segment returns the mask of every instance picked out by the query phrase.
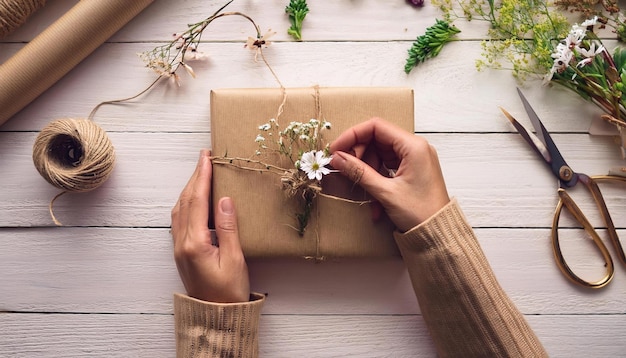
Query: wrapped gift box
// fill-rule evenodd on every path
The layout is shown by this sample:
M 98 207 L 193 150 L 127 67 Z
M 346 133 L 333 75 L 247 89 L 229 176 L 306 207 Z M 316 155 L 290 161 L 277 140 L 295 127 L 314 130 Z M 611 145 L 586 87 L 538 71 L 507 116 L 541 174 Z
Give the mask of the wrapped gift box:
M 267 172 L 244 170 L 237 165 L 215 164 L 213 172 L 213 206 L 224 196 L 232 196 L 237 210 L 241 243 L 246 257 L 305 257 L 309 258 L 376 257 L 395 256 L 399 254 L 392 235 L 394 226 L 386 217 L 372 221 L 372 204 L 360 189 L 338 173 L 328 174 L 322 183 L 323 194 L 316 197 L 309 223 L 303 235 L 298 235 L 296 214 L 299 209 L 296 199 L 287 197 L 282 191 L 280 177 Z M 287 88 L 284 109 L 278 120 L 282 129 L 292 121 L 307 122 L 312 118 L 329 121 L 333 127 L 324 133 L 324 139 L 330 142 L 349 127 L 373 117 L 380 117 L 390 121 L 413 134 L 414 130 L 413 90 L 408 88 Z M 212 151 L 214 156 L 253 158 L 259 146 L 255 141 L 260 126 L 276 116 L 283 97 L 282 89 L 224 89 L 211 91 L 211 119 Z M 277 160 L 268 164 L 286 165 Z

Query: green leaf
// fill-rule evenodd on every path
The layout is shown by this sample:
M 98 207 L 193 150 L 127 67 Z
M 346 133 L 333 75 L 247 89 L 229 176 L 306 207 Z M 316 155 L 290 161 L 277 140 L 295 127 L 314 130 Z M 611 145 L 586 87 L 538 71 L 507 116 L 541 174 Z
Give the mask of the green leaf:
M 445 21 L 436 19 L 436 23 L 427 29 L 425 34 L 418 37 L 417 38 L 408 51 L 408 57 L 404 69 L 407 74 L 420 63 L 425 61 L 438 55 L 442 49 L 444 45 L 454 40 L 452 37 L 461 32 L 459 29 Z
M 291 27 L 286 32 L 295 39 L 301 42 L 302 36 L 302 24 L 309 10 L 306 0 L 290 0 L 290 3 L 286 6 L 285 11 L 288 15 L 291 23 Z
M 616 67 L 619 72 L 621 72 L 625 69 L 626 63 L 626 52 L 623 48 L 617 47 L 619 48 L 616 48 L 613 56 Z

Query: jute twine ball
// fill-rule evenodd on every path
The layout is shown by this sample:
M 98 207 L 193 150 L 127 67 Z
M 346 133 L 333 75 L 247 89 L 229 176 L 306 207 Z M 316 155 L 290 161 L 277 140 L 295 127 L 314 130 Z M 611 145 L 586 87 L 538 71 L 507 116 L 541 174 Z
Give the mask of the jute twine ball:
M 40 133 L 34 142 L 33 151 L 33 160 L 36 168 L 45 180 L 54 186 L 65 191 L 74 192 L 84 192 L 92 190 L 98 187 L 108 179 L 114 166 L 115 158 L 114 149 L 105 131 L 91 120 L 70 118 L 56 120 L 47 125 Z
M 25 23 L 28 17 L 37 10 L 45 5 L 46 0 L 0 0 L 0 38 L 3 38 Z

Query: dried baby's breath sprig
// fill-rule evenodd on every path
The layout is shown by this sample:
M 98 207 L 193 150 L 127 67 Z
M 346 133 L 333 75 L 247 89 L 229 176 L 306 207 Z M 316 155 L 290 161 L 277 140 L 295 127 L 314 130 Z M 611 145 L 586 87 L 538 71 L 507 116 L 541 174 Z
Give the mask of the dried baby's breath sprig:
M 330 170 L 326 167 L 330 162 L 329 143 L 324 143 L 323 132 L 331 129 L 331 123 L 327 121 L 313 118 L 306 122 L 290 122 L 282 131 L 277 120 L 273 119 L 259 126 L 259 133 L 255 140 L 259 145 L 256 156 L 277 154 L 292 163 L 293 167 L 285 170 L 281 180 L 283 190 L 288 197 L 296 198 L 300 203 L 301 211 L 295 214 L 298 222 L 297 232 L 303 235 L 309 221 L 314 200 L 321 188 L 321 180 L 324 175 L 329 174 Z
M 408 57 L 404 69 L 408 75 L 414 67 L 430 58 L 437 56 L 443 48 L 443 46 L 453 40 L 453 36 L 459 33 L 460 30 L 446 21 L 442 20 L 436 19 L 436 23 L 427 29 L 424 35 L 419 36 L 408 51 Z
M 270 43 L 266 40 L 267 34 L 262 36 L 259 27 L 252 18 L 245 14 L 237 11 L 229 12 L 222 11 L 234 0 L 230 0 L 210 16 L 201 21 L 187 25 L 187 30 L 181 33 L 173 34 L 174 38 L 171 42 L 148 51 L 139 54 L 140 58 L 145 62 L 146 66 L 156 72 L 159 78 L 164 77 L 172 78 L 178 84 L 180 84 L 177 72 L 181 67 L 193 77 L 197 76 L 188 62 L 205 59 L 207 56 L 198 50 L 202 36 L 207 27 L 215 20 L 222 17 L 231 16 L 239 16 L 244 18 L 250 22 L 254 27 L 256 33 L 255 37 L 250 37 L 246 46 L 257 52 L 254 59 Z
M 244 158 L 223 156 L 212 158 L 214 163 L 219 164 L 233 165 L 240 169 L 259 172 L 267 172 L 279 176 L 282 189 L 287 198 L 297 200 L 300 208 L 295 214 L 296 224 L 295 228 L 301 237 L 306 230 L 312 211 L 314 201 L 321 189 L 321 181 L 324 175 L 330 174 L 331 170 L 326 167 L 330 162 L 329 144 L 324 141 L 323 136 L 324 132 L 331 129 L 331 123 L 325 120 L 311 119 L 307 122 L 300 122 L 292 121 L 283 129 L 275 118 L 258 126 L 259 132 L 254 140 L 259 147 L 252 158 Z M 287 167 L 266 163 L 271 159 L 275 160 L 277 156 L 288 163 Z
M 306 122 L 291 121 L 282 131 L 277 120 L 273 118 L 258 127 L 259 133 L 254 141 L 260 145 L 255 155 L 267 155 L 276 153 L 285 158 L 289 159 L 292 164 L 296 165 L 305 152 L 321 150 L 329 155 L 329 144 L 324 142 L 323 135 L 324 131 L 331 129 L 331 123 L 325 120 L 320 120 L 313 118 Z
M 228 16 L 237 16 L 245 18 L 253 25 L 256 33 L 255 37 L 249 37 L 245 46 L 255 51 L 255 62 L 259 54 L 284 93 L 284 87 L 273 69 L 263 55 L 263 49 L 271 43 L 266 39 L 272 34 L 270 30 L 265 35 L 261 35 L 260 28 L 249 15 L 238 12 L 222 12 L 226 7 L 235 0 L 230 0 L 210 16 L 201 21 L 187 25 L 187 30 L 179 34 L 174 34 L 174 40 L 166 44 L 145 52 L 138 54 L 148 67 L 157 73 L 158 77 L 149 85 L 139 93 L 129 97 L 101 102 L 93 109 L 88 118 L 92 118 L 100 107 L 107 104 L 115 104 L 135 99 L 146 93 L 159 82 L 161 78 L 171 78 L 176 84 L 180 86 L 180 78 L 177 72 L 181 67 L 191 76 L 195 78 L 196 74 L 188 62 L 208 58 L 205 54 L 198 50 L 203 32 L 216 19 Z M 283 105 L 286 99 L 284 94 Z M 278 113 L 282 111 L 282 105 Z
M 302 24 L 309 10 L 306 0 L 290 0 L 289 4 L 286 6 L 285 11 L 288 15 L 291 23 L 291 27 L 287 30 L 288 34 L 292 36 L 295 40 L 301 41 L 302 37 Z

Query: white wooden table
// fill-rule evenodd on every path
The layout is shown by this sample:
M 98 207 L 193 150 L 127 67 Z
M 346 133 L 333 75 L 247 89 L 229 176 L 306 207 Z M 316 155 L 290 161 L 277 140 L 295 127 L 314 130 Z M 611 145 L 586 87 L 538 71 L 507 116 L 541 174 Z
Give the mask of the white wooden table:
M 59 192 L 37 174 L 31 159 L 33 141 L 42 127 L 57 117 L 85 117 L 98 102 L 134 95 L 156 78 L 135 55 L 171 39 L 172 34 L 216 11 L 223 1 L 173 1 L 157 0 L 64 78 L 0 128 L 0 357 L 170 357 L 174 355 L 172 292 L 184 291 L 174 264 L 169 230 L 171 209 L 193 169 L 200 149 L 210 146 L 209 90 L 219 88 L 277 87 L 268 70 L 242 47 L 253 28 L 240 18 L 222 18 L 210 26 L 200 49 L 211 55 L 209 61 L 195 64 L 196 79 L 183 75 L 181 87 L 164 83 L 133 103 L 101 107 L 95 120 L 106 129 L 116 148 L 118 161 L 113 177 L 95 192 L 65 195 L 55 203 L 56 213 L 65 226 L 55 228 L 48 214 L 48 201 Z M 508 71 L 477 72 L 473 62 L 480 57 L 480 38 L 486 37 L 486 24 L 458 22 L 461 40 L 447 46 L 439 56 L 406 75 L 402 70 L 411 42 L 441 15 L 428 2 L 423 9 L 414 9 L 401 0 L 311 1 L 303 32 L 304 42 L 295 42 L 285 33 L 289 25 L 283 10 L 288 0 L 236 0 L 228 9 L 246 12 L 263 28 L 279 32 L 265 55 L 286 87 L 325 86 L 402 86 L 415 88 L 415 129 L 437 147 L 450 194 L 458 198 L 499 279 L 553 357 L 626 356 L 626 269 L 618 264 L 614 281 L 604 289 L 591 292 L 566 282 L 553 261 L 549 236 L 556 197 L 556 181 L 500 113 L 501 105 L 525 122 L 526 118 L 515 90 L 516 83 Z M 269 294 L 261 325 L 261 351 L 263 357 L 430 357 L 435 353 L 401 260 L 340 260 L 318 264 L 298 259 L 249 261 L 252 289 Z M 564 90 L 542 87 L 539 80 L 526 83 L 524 90 L 574 169 L 598 175 L 624 163 L 611 138 L 588 136 L 587 129 L 597 109 Z M 73 5 L 76 0 L 55 0 L 34 15 L 24 26 L 0 42 L 0 61 L 4 61 Z M 591 273 L 599 265 L 587 242 L 580 239 L 566 246 L 571 259 L 582 272 Z M 622 189 L 605 192 L 619 231 L 626 236 L 626 200 Z M 593 212 L 589 199 L 583 207 Z

